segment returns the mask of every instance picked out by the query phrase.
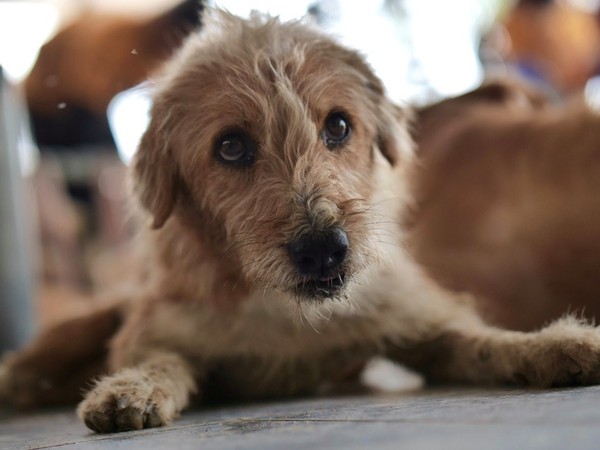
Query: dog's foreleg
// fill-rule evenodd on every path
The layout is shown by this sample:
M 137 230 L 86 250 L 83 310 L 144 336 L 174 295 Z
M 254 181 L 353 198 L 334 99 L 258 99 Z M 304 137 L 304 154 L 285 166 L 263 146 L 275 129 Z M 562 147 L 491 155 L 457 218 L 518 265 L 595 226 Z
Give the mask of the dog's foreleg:
M 563 319 L 538 332 L 532 333 L 510 332 L 489 327 L 473 328 L 468 326 L 461 330 L 459 322 L 451 325 L 448 329 L 440 330 L 436 337 L 425 341 L 391 345 L 389 349 L 389 357 L 410 365 L 419 370 L 430 380 L 436 382 L 452 381 L 479 384 L 514 384 L 544 387 L 583 384 L 594 384 L 600 382 L 600 333 L 594 328 L 579 323 L 573 319 Z
M 486 325 L 467 303 L 425 282 L 417 290 L 413 285 L 411 292 L 416 294 L 407 301 L 401 300 L 407 306 L 400 309 L 401 313 L 397 319 L 398 325 L 396 335 L 390 339 L 386 352 L 390 358 L 409 365 L 420 371 L 430 380 L 436 382 L 456 382 L 478 384 L 514 384 L 544 387 L 583 384 L 594 384 L 600 382 L 600 330 L 573 318 L 564 318 L 536 332 L 526 333 L 505 330 Z M 399 288 L 390 292 L 398 292 L 403 288 Z
M 122 369 L 100 380 L 80 404 L 77 411 L 79 416 L 91 430 L 101 433 L 105 433 L 155 427 L 170 423 L 188 403 L 190 395 L 196 392 L 196 381 L 199 375 L 186 360 L 177 353 L 165 351 L 146 353 L 143 361 L 132 367 Z

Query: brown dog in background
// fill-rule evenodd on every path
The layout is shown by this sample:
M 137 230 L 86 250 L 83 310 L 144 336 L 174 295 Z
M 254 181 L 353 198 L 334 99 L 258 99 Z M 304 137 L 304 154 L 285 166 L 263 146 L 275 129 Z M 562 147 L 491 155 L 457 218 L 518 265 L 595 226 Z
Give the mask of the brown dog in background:
M 182 0 L 179 4 L 160 14 L 146 18 L 134 18 L 122 15 L 87 11 L 60 31 L 42 47 L 34 66 L 25 81 L 24 87 L 36 142 L 41 146 L 66 146 L 100 144 L 109 145 L 113 144 L 106 116 L 109 103 L 117 94 L 142 82 L 178 49 L 186 36 L 198 27 L 200 14 L 204 3 L 200 0 Z
M 584 314 L 589 319 L 600 318 L 600 154 L 600 116 L 584 105 L 551 106 L 542 95 L 515 83 L 494 83 L 462 96 L 418 110 L 415 131 L 420 162 L 414 188 L 417 201 L 409 242 L 412 254 L 445 287 L 475 294 L 479 311 L 487 320 L 500 326 L 523 330 L 535 329 L 570 312 Z
M 447 293 L 426 277 L 405 251 L 402 212 L 410 197 L 406 188 L 413 154 L 404 111 L 388 101 L 381 83 L 359 55 L 309 27 L 257 15 L 248 21 L 214 11 L 201 35 L 191 37 L 157 82 L 150 126 L 143 138 L 133 168 L 134 191 L 147 219 L 145 241 L 149 251 L 147 279 L 126 306 L 102 312 L 83 325 L 81 319 L 44 335 L 24 351 L 6 359 L 0 369 L 0 397 L 5 404 L 38 399 L 34 393 L 52 391 L 54 400 L 72 391 L 78 380 L 56 377 L 58 364 L 78 362 L 78 375 L 104 355 L 92 352 L 116 330 L 106 359 L 109 375 L 101 378 L 86 395 L 77 412 L 88 427 L 98 432 L 111 432 L 165 425 L 175 418 L 192 400 L 255 399 L 313 393 L 323 384 L 354 378 L 372 356 L 382 356 L 411 365 L 431 380 L 485 384 L 513 383 L 549 386 L 600 382 L 600 332 L 569 317 L 535 333 L 507 331 L 485 325 L 464 298 Z M 73 344 L 60 339 L 68 333 L 92 335 Z

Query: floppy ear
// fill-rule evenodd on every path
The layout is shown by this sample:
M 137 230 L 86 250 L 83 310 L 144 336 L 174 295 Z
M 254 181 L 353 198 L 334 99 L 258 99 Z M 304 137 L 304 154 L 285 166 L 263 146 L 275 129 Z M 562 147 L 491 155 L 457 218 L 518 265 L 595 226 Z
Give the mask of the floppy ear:
M 157 126 L 153 118 L 150 125 L 143 137 L 133 160 L 133 190 L 142 206 L 153 215 L 153 228 L 157 229 L 162 227 L 172 212 L 177 200 L 177 187 L 179 175 L 176 164 L 172 157 L 164 130 Z
M 368 86 L 374 96 L 376 120 L 377 120 L 377 145 L 382 154 L 393 167 L 402 160 L 411 156 L 413 151 L 413 143 L 409 133 L 409 128 L 411 116 L 411 112 L 393 103 L 387 96 L 382 82 L 375 76 L 371 70 L 367 67 L 368 71 L 367 74 L 369 79 Z
M 409 112 L 392 103 L 387 97 L 383 96 L 379 105 L 378 117 L 377 140 L 378 148 L 391 165 L 394 166 L 401 160 L 408 157 L 412 154 L 413 144 L 409 132 L 409 122 L 410 116 Z
M 396 165 L 400 160 L 411 155 L 413 151 L 413 145 L 408 130 L 411 116 L 410 112 L 403 109 L 396 105 L 388 98 L 381 80 L 376 76 L 371 68 L 361 55 L 353 51 L 346 51 L 347 53 L 342 56 L 345 61 L 362 75 L 374 105 L 374 110 L 377 129 L 377 147 L 392 166 Z

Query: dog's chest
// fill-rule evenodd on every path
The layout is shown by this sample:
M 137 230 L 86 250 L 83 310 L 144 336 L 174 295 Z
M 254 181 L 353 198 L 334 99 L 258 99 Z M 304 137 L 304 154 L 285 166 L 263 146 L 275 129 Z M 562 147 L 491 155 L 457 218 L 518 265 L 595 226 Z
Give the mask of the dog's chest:
M 174 343 L 181 351 L 203 360 L 216 360 L 253 358 L 280 362 L 313 359 L 336 352 L 343 352 L 349 349 L 377 347 L 385 337 L 387 328 L 378 311 L 371 311 L 367 314 L 356 313 L 356 308 L 340 303 L 333 303 L 324 308 L 297 310 L 295 305 L 275 296 L 270 297 L 262 296 L 250 299 L 233 311 L 222 311 L 206 305 L 172 304 L 161 307 L 161 313 L 153 316 L 153 323 L 144 328 L 152 335 L 148 337 L 153 341 Z
M 147 330 L 154 330 L 150 339 L 174 344 L 178 350 L 208 372 L 205 393 L 218 399 L 230 396 L 235 399 L 293 395 L 310 393 L 327 384 L 337 385 L 341 382 L 354 381 L 370 358 L 381 351 L 382 336 L 375 320 L 349 314 L 346 306 L 339 305 L 314 316 L 291 310 L 289 304 L 272 303 L 282 299 L 261 297 L 260 299 L 251 299 L 237 311 L 219 311 L 207 306 L 198 306 L 172 305 L 153 318 L 169 326 L 151 326 Z
M 325 389 L 343 384 L 357 384 L 360 375 L 366 365 L 373 356 L 374 347 L 339 349 L 321 354 L 298 356 L 275 357 L 250 355 L 240 355 L 215 359 L 210 365 L 203 392 L 219 401 L 230 398 L 233 400 L 252 399 L 310 394 L 320 389 Z

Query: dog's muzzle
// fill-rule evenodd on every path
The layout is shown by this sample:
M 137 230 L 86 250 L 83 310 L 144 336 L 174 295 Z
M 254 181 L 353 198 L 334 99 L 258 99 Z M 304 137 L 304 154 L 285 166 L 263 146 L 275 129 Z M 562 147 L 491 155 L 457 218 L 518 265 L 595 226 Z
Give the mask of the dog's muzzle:
M 329 229 L 304 235 L 288 244 L 288 251 L 294 266 L 304 280 L 297 285 L 296 289 L 299 294 L 313 298 L 325 298 L 335 296 L 345 284 L 345 274 L 343 268 L 348 252 L 349 244 L 347 234 L 340 228 L 336 227 Z

